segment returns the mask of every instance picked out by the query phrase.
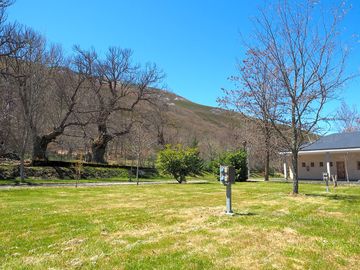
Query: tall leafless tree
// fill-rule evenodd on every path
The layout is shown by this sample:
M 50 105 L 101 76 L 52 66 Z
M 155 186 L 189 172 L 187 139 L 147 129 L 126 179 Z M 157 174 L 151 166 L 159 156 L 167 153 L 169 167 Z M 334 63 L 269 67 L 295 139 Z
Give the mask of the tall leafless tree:
M 4 63 L 8 57 L 11 57 L 17 49 L 21 47 L 22 42 L 15 42 L 19 41 L 18 36 L 14 34 L 17 28 L 17 24 L 11 24 L 7 22 L 6 10 L 12 3 L 12 1 L 6 0 L 1 0 L 0 3 L 0 72 L 1 76 L 0 81 L 0 123 L 1 127 L 0 136 L 0 154 L 3 154 L 9 150 L 11 127 L 11 120 L 13 116 L 13 112 L 15 111 L 15 102 L 16 98 L 6 77 L 6 66 Z
M 142 161 L 145 156 L 149 156 L 149 152 L 154 144 L 156 144 L 156 137 L 152 134 L 150 125 L 152 124 L 143 121 L 143 117 L 134 124 L 132 129 L 128 137 L 127 135 L 129 146 L 130 144 L 130 150 L 132 154 L 136 159 L 136 181 L 139 185 L 139 169 L 141 165 Z
M 14 98 L 15 106 L 13 117 L 16 124 L 17 129 L 13 130 L 13 137 L 16 138 L 17 151 L 20 156 L 20 174 L 23 181 L 24 175 L 24 158 L 28 143 L 36 127 L 35 123 L 40 122 L 40 117 L 41 113 L 39 109 L 43 99 L 40 85 L 44 83 L 44 78 L 43 73 L 46 68 L 44 58 L 44 40 L 38 35 L 30 29 L 19 27 L 12 33 L 16 36 L 11 39 L 16 40 L 22 45 L 20 46 L 16 45 L 13 41 L 6 45 L 14 49 L 7 50 L 12 52 L 11 55 L 0 57 L 2 69 L 2 73 L 9 86 L 11 86 L 11 93 Z
M 142 114 L 142 119 L 150 124 L 151 128 L 150 127 L 151 131 L 155 133 L 157 138 L 157 146 L 162 149 L 167 143 L 167 132 L 169 128 L 171 128 L 172 124 L 169 119 L 169 115 L 170 110 L 169 106 L 166 101 L 165 92 L 156 91 L 156 93 L 152 95 L 152 97 L 149 103 L 149 109 L 145 110 Z
M 155 65 L 148 64 L 143 68 L 133 63 L 131 50 L 111 47 L 108 51 L 104 59 L 99 58 L 94 50 L 85 51 L 77 47 L 77 50 L 82 58 L 82 64 L 87 72 L 90 88 L 94 95 L 94 110 L 87 111 L 94 114 L 94 122 L 97 127 L 97 134 L 92 142 L 92 160 L 99 163 L 105 163 L 105 153 L 109 142 L 115 137 L 121 136 L 130 132 L 134 120 L 131 116 L 135 109 L 140 103 L 149 99 L 151 94 L 150 87 L 157 84 L 162 78 L 162 74 Z M 111 125 L 115 121 L 117 125 Z M 129 118 L 131 121 L 124 121 Z M 119 130 L 119 126 L 124 128 Z
M 8 57 L 4 63 L 6 70 L 6 75 L 15 87 L 19 98 L 18 104 L 21 105 L 25 122 L 28 127 L 33 144 L 33 160 L 40 155 L 40 151 L 43 147 L 38 144 L 40 144 L 39 135 L 44 128 L 47 122 L 47 109 L 50 108 L 47 101 L 52 98 L 50 89 L 51 87 L 51 79 L 59 64 L 59 56 L 55 54 L 53 49 L 48 50 L 45 39 L 30 29 L 20 30 L 19 35 L 26 44 L 15 53 L 13 57 Z
M 348 53 L 339 42 L 339 36 L 341 32 L 339 28 L 341 20 L 344 16 L 344 6 L 336 7 L 331 12 L 324 12 L 325 8 L 317 5 L 315 1 L 306 1 L 300 2 L 283 0 L 273 7 L 268 7 L 260 12 L 260 16 L 255 19 L 254 42 L 248 46 L 253 51 L 253 57 L 267 66 L 269 71 L 280 86 L 273 91 L 270 97 L 276 96 L 277 109 L 275 114 L 269 112 L 268 116 L 273 127 L 281 138 L 286 148 L 291 154 L 292 169 L 294 178 L 293 187 L 293 193 L 298 194 L 298 153 L 307 141 L 307 134 L 316 132 L 321 121 L 325 119 L 324 108 L 329 101 L 336 96 L 343 85 L 350 77 L 345 74 L 345 64 Z
M 86 75 L 82 72 L 82 67 L 77 61 L 77 57 L 64 58 L 61 49 L 55 46 L 50 52 L 49 56 L 52 64 L 56 64 L 54 72 L 48 74 L 50 82 L 48 89 L 43 89 L 44 91 L 49 93 L 47 107 L 51 107 L 51 113 L 48 114 L 48 126 L 43 132 L 39 132 L 34 136 L 33 160 L 47 160 L 47 151 L 48 145 L 56 140 L 59 136 L 63 135 L 65 131 L 71 127 L 84 127 L 89 121 L 89 117 L 80 116 L 77 112 L 80 110 L 82 103 L 80 97 L 84 98 L 84 94 L 85 90 L 83 86 L 86 80 Z
M 272 142 L 273 129 L 271 125 L 270 117 L 276 114 L 277 95 L 273 94 L 277 87 L 277 80 L 273 75 L 275 71 L 269 70 L 269 66 L 266 59 L 259 60 L 260 52 L 255 52 L 252 50 L 248 50 L 246 59 L 238 66 L 239 74 L 240 75 L 229 77 L 236 84 L 236 90 L 229 90 L 223 89 L 224 97 L 218 99 L 219 104 L 227 108 L 234 109 L 252 118 L 250 122 L 256 124 L 261 134 L 261 139 L 264 139 L 264 162 L 265 166 L 264 175 L 264 180 L 269 181 L 270 165 L 270 156 L 274 146 Z M 252 132 L 252 137 L 256 132 Z M 249 131 L 249 127 L 245 128 Z M 255 137 L 259 139 L 259 135 Z M 245 140 L 248 141 L 249 137 Z

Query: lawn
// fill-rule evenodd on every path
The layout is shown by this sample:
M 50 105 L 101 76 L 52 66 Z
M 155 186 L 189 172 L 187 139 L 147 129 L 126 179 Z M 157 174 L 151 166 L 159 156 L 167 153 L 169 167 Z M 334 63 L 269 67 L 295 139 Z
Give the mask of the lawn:
M 36 188 L 0 190 L 0 269 L 221 269 L 359 269 L 360 253 L 360 186 L 342 186 L 326 195 L 324 185 L 300 184 L 302 195 L 290 196 L 291 183 L 248 182 L 236 184 L 233 188 L 233 206 L 236 216 L 224 216 L 224 187 L 217 183 L 199 184 L 100 187 L 94 188 Z

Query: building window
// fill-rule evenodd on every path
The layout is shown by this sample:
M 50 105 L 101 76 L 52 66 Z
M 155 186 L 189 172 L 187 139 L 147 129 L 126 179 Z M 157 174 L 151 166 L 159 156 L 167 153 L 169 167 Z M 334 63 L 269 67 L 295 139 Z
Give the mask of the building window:
M 302 162 L 302 167 L 306 167 L 306 163 L 304 162 Z
M 323 167 L 324 165 L 324 163 L 323 162 L 319 162 L 319 167 Z
M 357 169 L 360 170 L 360 161 L 358 161 L 357 164 Z
M 330 167 L 333 167 L 333 162 L 330 162 Z
M 310 166 L 313 167 L 315 166 L 314 162 L 311 162 Z

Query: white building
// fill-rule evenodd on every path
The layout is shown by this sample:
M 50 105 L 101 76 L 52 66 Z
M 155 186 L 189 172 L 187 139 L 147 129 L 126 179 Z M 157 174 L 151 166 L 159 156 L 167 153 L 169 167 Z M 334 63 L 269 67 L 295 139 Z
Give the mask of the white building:
M 299 152 L 298 171 L 299 179 L 308 180 L 319 180 L 323 178 L 323 173 L 328 173 L 328 175 L 337 176 L 338 180 L 343 180 L 352 181 L 360 179 L 360 132 L 353 132 L 351 133 L 344 133 L 334 134 L 322 137 L 318 140 L 306 146 Z M 288 177 L 293 178 L 290 159 L 287 158 L 284 164 L 284 173 L 286 179 Z

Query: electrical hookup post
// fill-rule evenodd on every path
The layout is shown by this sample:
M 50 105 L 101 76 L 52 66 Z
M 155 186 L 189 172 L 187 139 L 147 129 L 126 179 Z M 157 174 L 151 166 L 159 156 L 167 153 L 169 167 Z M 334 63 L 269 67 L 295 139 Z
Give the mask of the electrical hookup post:
M 235 183 L 235 168 L 231 166 L 225 166 L 221 165 L 220 168 L 220 181 L 225 187 L 226 185 L 226 209 L 225 213 L 228 215 L 234 215 L 233 210 L 232 212 L 231 192 L 231 185 Z

